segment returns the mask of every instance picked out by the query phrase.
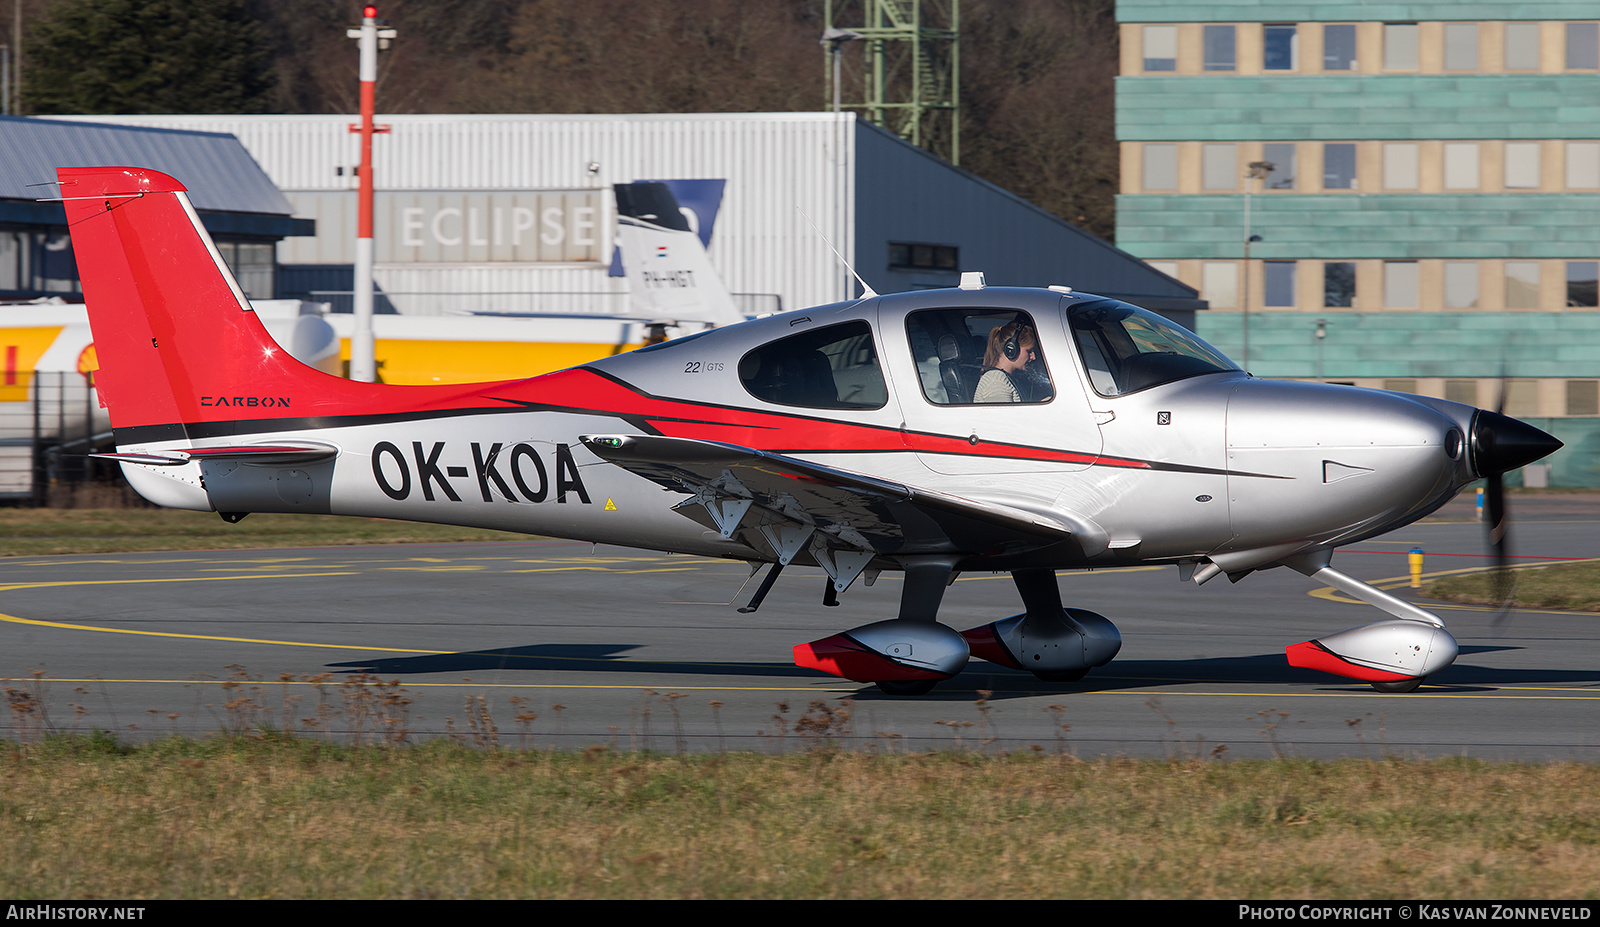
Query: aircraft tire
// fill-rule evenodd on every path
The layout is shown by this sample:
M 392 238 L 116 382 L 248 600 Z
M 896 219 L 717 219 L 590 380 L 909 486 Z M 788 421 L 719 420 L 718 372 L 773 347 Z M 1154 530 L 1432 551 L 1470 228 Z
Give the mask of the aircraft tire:
M 1060 683 L 1075 682 L 1084 678 L 1088 672 L 1088 668 L 1070 670 L 1052 671 L 1036 671 L 1032 674 L 1038 679 L 1045 682 Z
M 1414 691 L 1423 683 L 1426 676 L 1403 680 L 1386 682 L 1371 682 L 1372 687 L 1381 693 L 1406 693 Z
M 896 696 L 917 696 L 924 695 L 931 691 L 936 684 L 936 680 L 885 680 L 874 683 L 878 688 L 886 694 Z

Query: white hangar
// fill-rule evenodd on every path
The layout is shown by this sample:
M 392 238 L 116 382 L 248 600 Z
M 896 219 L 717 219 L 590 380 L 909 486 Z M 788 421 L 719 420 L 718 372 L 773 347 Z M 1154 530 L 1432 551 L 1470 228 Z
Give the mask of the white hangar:
M 962 270 L 982 270 L 992 285 L 1062 285 L 1124 298 L 1180 319 L 1203 306 L 1195 291 L 1088 233 L 847 113 L 524 115 L 397 115 L 380 117 L 391 130 L 375 139 L 377 285 L 395 312 L 424 315 L 464 310 L 588 314 L 626 313 L 626 287 L 613 261 L 611 184 L 642 180 L 672 180 L 681 205 L 691 210 L 714 265 L 746 314 L 799 308 L 846 298 L 858 291 L 824 239 L 826 235 L 880 293 L 956 284 Z M 351 288 L 359 138 L 344 115 L 175 116 L 93 116 L 97 122 L 235 134 L 291 203 L 296 217 L 316 220 L 316 235 L 280 241 L 278 295 L 333 301 Z

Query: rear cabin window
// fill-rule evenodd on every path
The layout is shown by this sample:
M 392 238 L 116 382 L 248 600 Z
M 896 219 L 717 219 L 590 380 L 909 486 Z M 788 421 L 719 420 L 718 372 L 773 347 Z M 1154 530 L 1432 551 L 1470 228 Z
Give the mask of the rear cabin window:
M 880 409 L 887 403 L 887 391 L 868 322 L 856 321 L 805 332 L 775 341 L 750 351 L 741 359 L 738 372 L 743 386 L 753 397 L 770 403 L 820 409 Z
M 925 398 L 936 405 L 962 405 L 1004 403 L 1044 403 L 1053 398 L 1054 392 L 1033 319 L 1027 313 L 1009 309 L 933 309 L 911 313 L 907 318 L 907 332 Z

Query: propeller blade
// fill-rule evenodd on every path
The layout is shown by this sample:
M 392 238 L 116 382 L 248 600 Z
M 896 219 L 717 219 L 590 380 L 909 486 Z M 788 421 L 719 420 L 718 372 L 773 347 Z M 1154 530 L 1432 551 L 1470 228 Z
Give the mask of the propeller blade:
M 1493 570 L 1491 581 L 1492 594 L 1499 603 L 1499 610 L 1490 625 L 1498 632 L 1508 617 L 1515 592 L 1515 575 L 1510 569 L 1509 523 L 1504 494 L 1503 475 L 1495 474 L 1485 479 L 1484 516 L 1489 551 L 1493 559 Z
M 1498 613 L 1492 621 L 1492 627 L 1498 631 L 1507 620 L 1514 598 L 1517 577 L 1510 567 L 1509 520 L 1504 491 L 1504 473 L 1545 457 L 1562 447 L 1562 442 L 1541 430 L 1504 414 L 1510 382 L 1503 368 L 1496 411 L 1481 410 L 1475 415 L 1470 438 L 1474 471 L 1485 480 L 1484 497 L 1484 517 L 1489 552 L 1493 559 L 1492 592 L 1500 604 Z

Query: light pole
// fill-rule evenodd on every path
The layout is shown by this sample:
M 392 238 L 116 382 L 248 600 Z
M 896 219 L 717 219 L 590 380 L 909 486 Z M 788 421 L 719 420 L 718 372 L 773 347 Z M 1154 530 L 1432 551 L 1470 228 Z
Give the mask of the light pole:
M 1243 270 L 1244 282 L 1242 304 L 1243 351 L 1242 366 L 1248 373 L 1249 361 L 1249 320 L 1251 267 L 1250 250 L 1251 243 L 1261 241 L 1262 237 L 1252 234 L 1251 211 L 1252 181 L 1267 178 L 1275 168 L 1275 164 L 1267 161 L 1255 161 L 1248 164 L 1245 180 L 1244 217 L 1244 253 Z
M 1324 383 L 1324 344 L 1327 334 L 1326 319 L 1317 319 L 1314 333 L 1314 338 L 1317 350 L 1316 367 L 1317 382 Z
M 828 49 L 831 59 L 832 112 L 834 116 L 834 155 L 836 176 L 834 186 L 835 239 L 839 241 L 840 247 L 849 248 L 849 244 L 843 240 L 844 222 L 844 198 L 847 179 L 842 134 L 843 129 L 838 118 L 842 108 L 841 91 L 841 69 L 842 47 L 845 42 L 864 39 L 862 35 L 854 31 L 828 27 L 818 42 Z M 848 273 L 843 276 L 845 284 L 844 298 L 848 299 L 853 294 Z
M 831 27 L 825 30 L 819 43 L 827 47 L 832 58 L 832 112 L 836 114 L 841 111 L 841 60 L 843 43 L 864 38 L 861 34 L 853 31 Z

